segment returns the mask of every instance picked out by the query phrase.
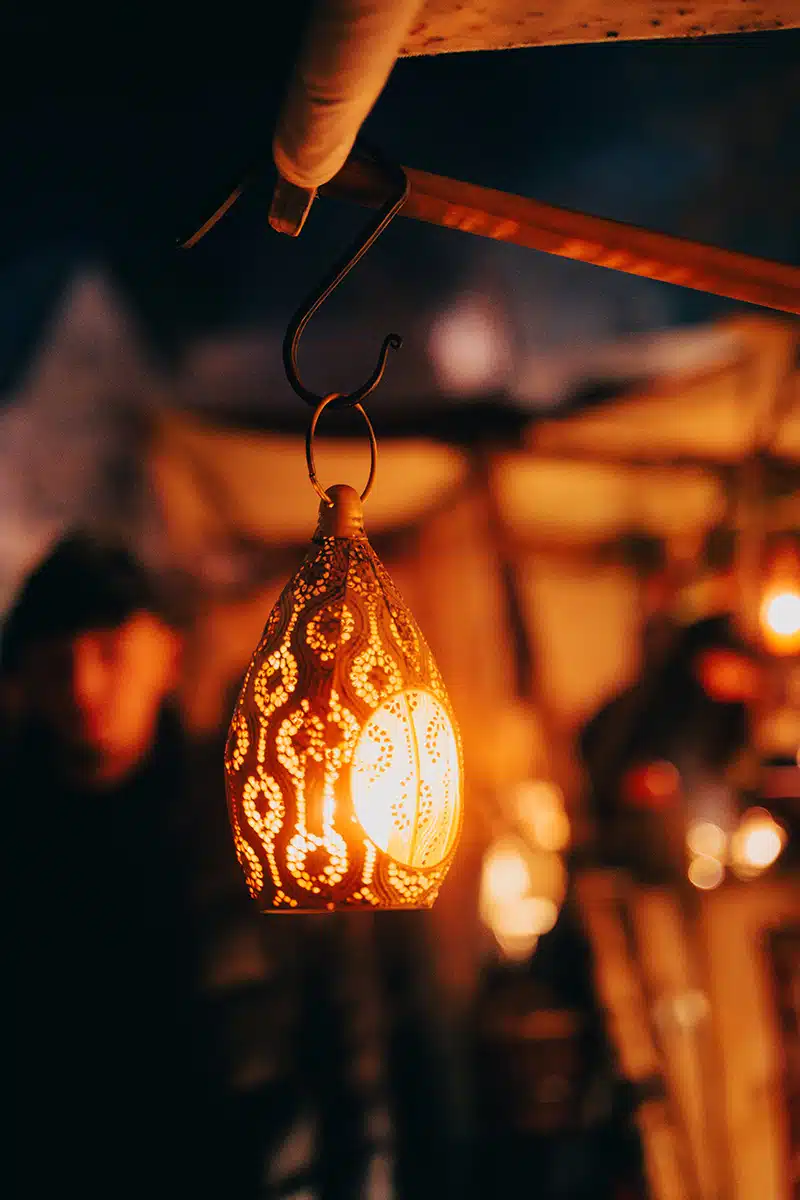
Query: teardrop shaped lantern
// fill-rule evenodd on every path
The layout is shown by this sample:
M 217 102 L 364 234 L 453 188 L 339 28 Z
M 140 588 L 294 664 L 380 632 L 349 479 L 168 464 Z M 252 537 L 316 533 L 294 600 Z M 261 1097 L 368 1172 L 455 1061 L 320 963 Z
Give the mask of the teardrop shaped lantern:
M 461 827 L 463 790 L 460 736 L 445 686 L 422 633 L 366 538 L 361 505 L 373 482 L 376 454 L 374 433 L 362 405 L 354 406 L 368 424 L 372 457 L 370 479 L 361 498 L 350 486 L 338 485 L 324 492 L 316 480 L 312 443 L 319 415 L 335 394 L 318 404 L 308 434 L 307 457 L 311 481 L 321 498 L 319 521 L 309 554 L 274 606 L 249 668 L 230 725 L 225 757 L 228 806 L 236 849 L 251 894 L 263 912 L 306 912 L 342 909 L 418 909 L 431 907 L 452 861 Z

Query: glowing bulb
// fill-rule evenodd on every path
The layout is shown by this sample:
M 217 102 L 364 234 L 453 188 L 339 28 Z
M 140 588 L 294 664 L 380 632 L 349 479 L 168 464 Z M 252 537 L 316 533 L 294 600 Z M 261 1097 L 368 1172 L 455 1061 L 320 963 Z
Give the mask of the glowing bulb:
M 516 790 L 515 805 L 516 814 L 519 820 L 527 829 L 533 839 L 541 849 L 553 852 L 563 851 L 568 845 L 570 838 L 570 822 L 565 810 L 563 794 L 556 785 L 542 781 L 530 781 L 518 786 Z
M 765 605 L 764 618 L 771 631 L 779 636 L 792 637 L 800 633 L 800 595 L 792 591 L 785 591 L 771 597 Z
M 698 820 L 691 823 L 687 831 L 686 838 L 687 847 L 693 855 L 699 855 L 724 860 L 727 844 L 727 837 L 723 829 L 711 821 L 703 820 Z
M 545 897 L 527 895 L 493 903 L 489 908 L 486 921 L 505 957 L 516 961 L 528 957 L 536 946 L 541 935 L 550 931 L 557 921 L 559 909 L 555 902 Z
M 526 897 L 523 902 L 524 908 L 524 916 L 530 928 L 535 930 L 537 934 L 544 934 L 550 931 L 555 925 L 558 918 L 559 908 L 555 901 L 547 897 L 539 896 Z
M 236 850 L 250 891 L 262 911 L 328 911 L 340 908 L 428 908 L 434 901 L 455 852 L 462 819 L 462 775 L 460 738 L 447 694 L 426 641 L 365 537 L 359 499 L 351 487 L 330 488 L 310 553 L 273 608 L 247 673 L 231 722 L 225 757 L 226 787 Z
M 710 855 L 698 854 L 691 861 L 688 868 L 688 878 L 695 887 L 702 890 L 712 890 L 720 885 L 724 877 L 724 866 L 718 859 Z
M 675 799 L 680 787 L 680 775 L 675 765 L 667 761 L 656 761 L 634 769 L 627 774 L 624 786 L 626 801 L 634 807 L 657 810 L 665 807 Z
M 484 862 L 482 878 L 482 892 L 488 905 L 497 904 L 517 899 L 525 895 L 531 885 L 531 877 L 529 867 L 523 852 L 513 839 L 496 843 L 488 853 Z
M 741 877 L 746 878 L 759 874 L 773 864 L 781 853 L 785 843 L 785 833 L 783 829 L 764 808 L 752 808 L 743 815 L 742 820 L 732 839 L 732 853 L 734 868 Z
M 441 803 L 452 791 L 459 774 L 458 745 L 454 738 L 448 713 L 438 699 L 430 692 L 413 689 L 395 695 L 376 710 L 363 727 L 351 764 L 351 788 L 355 815 L 375 845 L 396 861 L 411 867 L 421 867 L 446 857 L 453 831 L 455 811 L 441 812 Z
M 516 838 L 500 838 L 490 847 L 484 859 L 481 876 L 479 904 L 481 919 L 490 930 L 505 956 L 511 959 L 525 958 L 532 952 L 540 936 L 552 929 L 558 919 L 559 907 L 565 884 L 564 869 L 557 855 L 529 851 L 525 844 Z
M 795 586 L 772 588 L 765 597 L 761 610 L 761 625 L 765 641 L 769 649 L 775 654 L 792 654 L 800 651 L 800 592 Z
M 753 829 L 747 833 L 744 840 L 743 857 L 750 865 L 763 868 L 775 861 L 782 849 L 782 840 L 776 828 Z
M 442 389 L 452 394 L 478 394 L 496 389 L 508 370 L 509 356 L 507 341 L 499 316 L 488 297 L 473 296 L 457 309 L 445 313 L 436 320 L 431 331 L 430 350 L 433 368 Z
M 501 929 L 493 934 L 504 957 L 509 961 L 520 962 L 530 958 L 538 943 L 539 938 L 536 934 L 528 932 L 516 935 L 507 933 Z

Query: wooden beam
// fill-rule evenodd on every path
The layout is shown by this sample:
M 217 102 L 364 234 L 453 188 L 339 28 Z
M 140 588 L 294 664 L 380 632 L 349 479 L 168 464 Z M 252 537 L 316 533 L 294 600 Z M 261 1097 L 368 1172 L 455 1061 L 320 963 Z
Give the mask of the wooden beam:
M 403 44 L 401 55 L 429 55 L 470 51 L 500 51 L 518 47 L 629 40 L 700 37 L 791 28 L 800 25 L 800 7 L 795 0 L 696 0 L 682 7 L 659 0 L 561 0 L 533 7 L 523 0 L 424 0 Z
M 551 206 L 537 201 L 406 167 L 412 189 L 400 215 L 561 256 L 790 313 L 800 314 L 800 268 L 751 257 L 625 224 Z M 377 209 L 387 202 L 390 185 L 379 167 L 353 154 L 334 178 L 319 191 L 325 196 Z

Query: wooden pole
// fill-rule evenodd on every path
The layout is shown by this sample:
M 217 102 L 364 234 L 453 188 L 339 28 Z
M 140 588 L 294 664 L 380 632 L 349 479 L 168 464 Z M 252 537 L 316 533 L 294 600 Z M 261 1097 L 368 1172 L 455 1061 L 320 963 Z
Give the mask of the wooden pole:
M 405 169 L 412 188 L 400 215 L 577 260 L 795 314 L 800 314 L 800 268 L 739 254 L 621 223 L 551 206 L 530 199 L 408 168 Z M 353 154 L 334 178 L 319 191 L 325 196 L 377 209 L 387 202 L 391 185 L 379 166 Z

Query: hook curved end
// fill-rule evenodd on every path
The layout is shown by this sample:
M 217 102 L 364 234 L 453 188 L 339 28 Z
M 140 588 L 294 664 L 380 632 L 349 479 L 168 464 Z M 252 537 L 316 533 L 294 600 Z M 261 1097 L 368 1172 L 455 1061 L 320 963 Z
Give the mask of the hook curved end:
M 371 376 L 361 387 L 350 393 L 341 396 L 336 404 L 343 405 L 353 405 L 361 402 L 370 395 L 380 382 L 385 371 L 390 350 L 399 350 L 403 343 L 403 337 L 395 333 L 390 333 L 384 339 L 380 350 L 377 364 Z

